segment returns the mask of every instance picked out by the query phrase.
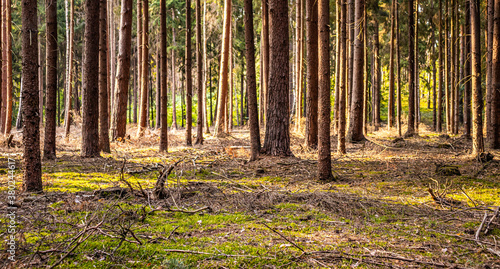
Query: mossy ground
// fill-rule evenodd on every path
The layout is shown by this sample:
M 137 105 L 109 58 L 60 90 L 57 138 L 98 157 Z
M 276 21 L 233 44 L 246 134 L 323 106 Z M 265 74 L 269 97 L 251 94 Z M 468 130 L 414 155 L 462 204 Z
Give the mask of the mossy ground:
M 248 164 L 246 151 L 231 152 L 227 146 L 247 146 L 248 133 L 239 129 L 226 139 L 216 139 L 207 134 L 204 146 L 184 147 L 182 131 L 170 132 L 171 146 L 167 154 L 157 152 L 157 132 L 153 131 L 143 139 L 134 139 L 112 144 L 112 153 L 96 159 L 83 159 L 79 157 L 78 143 L 63 139 L 58 145 L 58 160 L 43 163 L 44 194 L 34 195 L 23 194 L 18 197 L 18 262 L 8 266 L 22 268 L 31 267 L 38 268 L 53 265 L 63 257 L 59 268 L 330 268 L 387 268 L 431 267 L 482 268 L 500 267 L 500 246 L 495 246 L 495 242 L 500 242 L 500 217 L 493 221 L 488 234 L 479 234 L 484 246 L 479 246 L 473 239 L 485 212 L 491 217 L 496 206 L 500 206 L 500 153 L 494 150 L 495 160 L 486 164 L 473 161 L 470 157 L 470 141 L 461 137 L 441 138 L 422 127 L 418 137 L 392 143 L 396 132 L 383 130 L 367 136 L 370 142 L 348 145 L 348 154 L 344 156 L 333 155 L 332 170 L 338 181 L 322 182 L 316 181 L 316 152 L 303 149 L 303 137 L 298 133 L 292 133 L 292 150 L 295 156 L 288 158 L 264 157 Z M 167 166 L 182 159 L 167 180 L 168 197 L 162 200 L 134 195 L 114 199 L 92 196 L 93 191 L 116 186 L 128 188 L 128 181 L 138 194 L 153 187 L 162 169 L 159 164 Z M 456 165 L 462 175 L 440 177 L 435 170 L 437 164 Z M 455 206 L 437 204 L 428 193 L 430 188 L 460 203 Z M 0 234 L 6 235 L 6 206 L 2 205 Z M 6 170 L 0 170 L 2 201 L 6 195 Z M 20 149 L 5 149 L 3 157 L 12 156 L 20 161 Z M 22 165 L 17 163 L 16 180 L 22 180 Z M 7 256 L 4 251 L 0 256 L 4 267 Z M 194 213 L 188 212 L 205 207 L 209 208 Z M 6 160 L 2 160 L 2 169 L 6 167 Z M 439 147 L 445 143 L 451 147 Z

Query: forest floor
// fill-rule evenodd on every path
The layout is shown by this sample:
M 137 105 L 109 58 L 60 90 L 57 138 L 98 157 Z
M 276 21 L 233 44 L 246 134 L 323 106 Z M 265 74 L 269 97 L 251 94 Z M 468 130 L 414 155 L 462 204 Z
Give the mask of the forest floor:
M 295 157 L 279 158 L 262 156 L 258 161 L 248 162 L 249 133 L 245 130 L 237 130 L 222 140 L 206 134 L 204 146 L 184 147 L 184 131 L 169 132 L 170 149 L 168 154 L 158 153 L 159 131 L 150 130 L 142 140 L 134 138 L 112 143 L 112 153 L 91 160 L 79 157 L 80 131 L 76 126 L 70 139 L 62 138 L 63 130 L 58 130 L 57 160 L 43 162 L 43 194 L 17 194 L 16 263 L 7 263 L 8 252 L 0 252 L 0 267 L 20 268 L 194 268 L 500 268 L 500 151 L 489 151 L 495 156 L 493 161 L 481 163 L 470 159 L 471 141 L 459 136 L 441 136 L 421 126 L 420 136 L 399 140 L 395 132 L 384 129 L 368 136 L 369 142 L 348 145 L 348 153 L 344 157 L 333 154 L 332 170 L 337 180 L 330 182 L 317 181 L 316 151 L 305 150 L 303 135 L 292 132 L 292 151 Z M 22 175 L 20 135 L 16 134 L 11 147 L 2 146 L 1 168 L 7 167 L 7 157 L 16 159 L 16 178 L 20 191 Z M 152 190 L 161 174 L 171 168 L 163 198 L 152 195 Z M 0 169 L 0 200 L 7 201 L 7 169 Z M 2 238 L 7 236 L 8 206 L 2 202 L 0 212 Z M 1 240 L 1 249 L 7 248 L 6 241 Z M 129 133 L 135 134 L 135 128 L 130 126 Z M 332 136 L 332 146 L 337 144 Z

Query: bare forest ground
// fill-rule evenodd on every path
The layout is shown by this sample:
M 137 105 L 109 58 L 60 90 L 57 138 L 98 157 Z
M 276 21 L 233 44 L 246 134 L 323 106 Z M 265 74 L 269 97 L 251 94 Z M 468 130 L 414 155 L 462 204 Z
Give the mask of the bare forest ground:
M 184 131 L 169 132 L 170 147 L 168 154 L 158 153 L 159 131 L 150 129 L 142 139 L 134 138 L 112 143 L 112 153 L 96 159 L 79 158 L 80 130 L 75 126 L 69 139 L 63 138 L 63 130 L 58 130 L 57 160 L 43 163 L 44 194 L 18 194 L 16 218 L 18 222 L 16 263 L 7 263 L 7 252 L 0 252 L 0 266 L 15 268 L 203 268 L 500 268 L 500 151 L 493 151 L 494 160 L 482 163 L 470 159 L 471 141 L 462 137 L 439 136 L 422 125 L 419 136 L 403 140 L 397 139 L 395 130 L 388 131 L 384 128 L 368 136 L 369 142 L 348 145 L 348 155 L 336 156 L 334 147 L 332 169 L 337 180 L 332 182 L 316 181 L 316 152 L 304 149 L 302 134 L 292 133 L 292 150 L 295 157 L 286 158 L 264 157 L 255 162 L 248 163 L 249 133 L 237 128 L 229 137 L 218 139 L 206 134 L 204 146 L 184 147 Z M 0 200 L 6 201 L 7 157 L 16 158 L 16 178 L 20 185 L 22 177 L 20 134 L 16 134 L 10 146 L 2 145 Z M 7 206 L 3 202 L 0 207 L 0 235 L 7 237 Z M 155 193 L 153 189 L 158 179 L 169 175 L 164 188 Z M 135 134 L 135 127 L 130 127 L 129 133 Z M 8 246 L 2 241 L 2 250 Z M 332 136 L 332 146 L 337 144 Z

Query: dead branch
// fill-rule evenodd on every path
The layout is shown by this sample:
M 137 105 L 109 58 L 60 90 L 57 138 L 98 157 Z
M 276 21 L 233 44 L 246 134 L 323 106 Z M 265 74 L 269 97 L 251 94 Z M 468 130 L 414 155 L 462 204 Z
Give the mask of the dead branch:
M 165 188 L 165 182 L 166 182 L 169 175 L 173 170 L 176 166 L 179 163 L 183 161 L 183 159 L 181 159 L 168 167 L 168 169 L 164 168 L 160 174 L 160 175 L 157 180 L 155 186 L 153 190 L 154 197 L 158 199 L 162 199 L 166 197 Z
M 285 240 L 290 243 L 294 246 L 300 250 L 304 253 L 308 253 L 305 250 L 290 240 L 283 235 L 281 233 L 267 225 L 266 223 L 262 222 L 262 224 L 277 234 Z
M 171 209 L 173 208 L 164 209 L 167 211 L 174 212 L 178 212 L 190 214 L 194 214 L 201 211 L 206 210 L 211 210 L 211 208 L 207 206 L 205 206 L 198 209 L 192 210 L 193 211 L 178 209 Z

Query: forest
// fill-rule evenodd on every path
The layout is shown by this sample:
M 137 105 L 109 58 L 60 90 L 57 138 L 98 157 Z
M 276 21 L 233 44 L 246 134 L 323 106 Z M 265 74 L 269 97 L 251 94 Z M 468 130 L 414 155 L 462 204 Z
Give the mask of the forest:
M 121 0 L 0 0 L 0 207 L 0 268 L 500 268 L 500 0 Z

